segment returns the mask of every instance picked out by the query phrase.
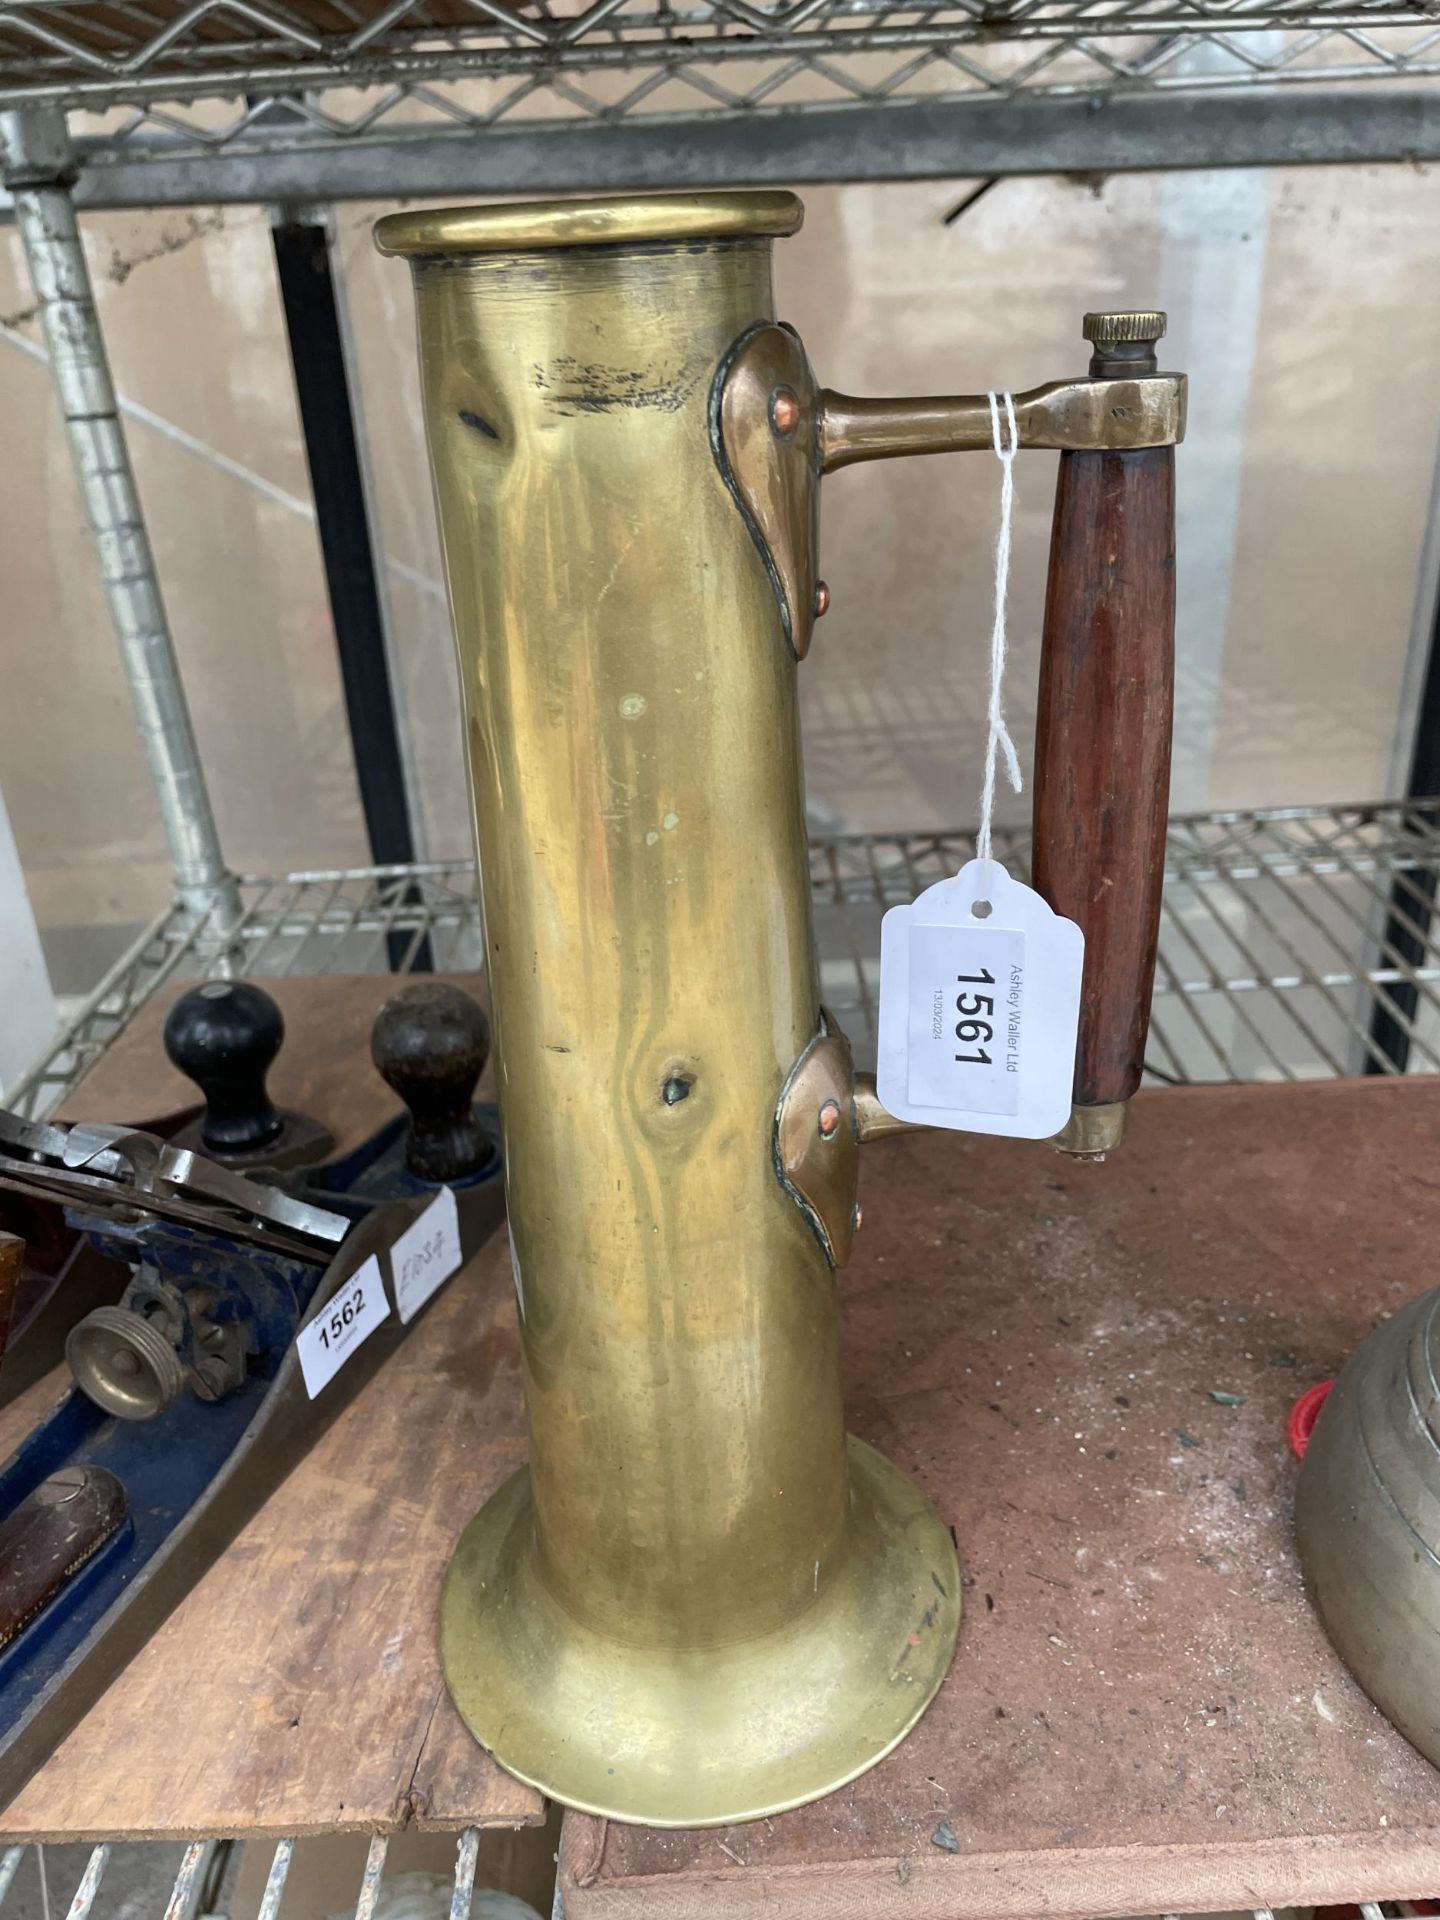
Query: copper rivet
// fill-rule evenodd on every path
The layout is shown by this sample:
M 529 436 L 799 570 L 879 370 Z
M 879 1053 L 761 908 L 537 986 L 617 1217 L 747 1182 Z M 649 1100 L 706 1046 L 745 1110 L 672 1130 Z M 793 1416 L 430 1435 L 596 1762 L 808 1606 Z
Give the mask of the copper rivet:
M 814 613 L 816 618 L 823 617 L 828 610 L 831 600 L 831 593 L 827 583 L 822 580 L 817 583 L 814 601 Z
M 819 1130 L 822 1137 L 828 1139 L 834 1136 L 840 1124 L 841 1110 L 837 1101 L 830 1099 L 823 1103 L 819 1112 Z
M 776 432 L 783 436 L 792 435 L 799 423 L 800 415 L 800 404 L 794 392 L 788 388 L 782 387 L 777 389 L 772 397 L 771 408 L 771 419 Z

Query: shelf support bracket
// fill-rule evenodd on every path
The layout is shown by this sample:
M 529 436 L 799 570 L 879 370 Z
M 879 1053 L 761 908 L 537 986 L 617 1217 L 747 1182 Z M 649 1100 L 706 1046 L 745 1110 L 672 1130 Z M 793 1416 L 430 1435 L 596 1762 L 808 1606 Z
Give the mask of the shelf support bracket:
M 45 107 L 0 113 L 0 176 L 12 196 L 15 216 L 39 310 L 40 323 L 82 500 L 98 554 L 103 584 L 183 906 L 223 933 L 239 918 L 238 885 L 225 864 L 129 455 L 72 200 L 76 163 L 63 113 Z

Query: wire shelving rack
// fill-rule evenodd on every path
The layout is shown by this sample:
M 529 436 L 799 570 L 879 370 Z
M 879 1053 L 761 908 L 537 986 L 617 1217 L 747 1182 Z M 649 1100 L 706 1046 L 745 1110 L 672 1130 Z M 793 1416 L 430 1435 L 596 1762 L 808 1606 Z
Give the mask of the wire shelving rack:
M 1429 908 L 1440 872 L 1440 800 L 1372 805 L 1300 807 L 1180 816 L 1170 822 L 1160 953 L 1147 1070 L 1152 1081 L 1179 1084 L 1396 1072 L 1396 1059 L 1378 1044 L 1372 1027 L 1377 1004 L 1397 1020 L 1409 1044 L 1408 1071 L 1440 1072 L 1440 944 L 1430 931 Z M 49 1112 L 164 983 L 230 976 L 410 971 L 424 955 L 438 970 L 476 971 L 484 960 L 472 864 L 460 862 L 323 870 L 240 879 L 240 917 L 231 925 L 172 906 L 146 927 L 10 1096 L 10 1104 L 31 1117 Z M 954 872 L 974 851 L 971 833 L 840 835 L 811 840 L 811 871 L 824 999 L 850 1036 L 861 1065 L 873 1065 L 880 920 L 885 910 Z M 1026 836 L 996 832 L 997 854 L 1019 874 L 1029 870 Z
M 1137 100 L 1193 106 L 1220 95 L 1282 98 L 1324 91 L 1330 116 L 1365 115 L 1366 93 L 1393 96 L 1383 134 L 1369 128 L 1359 144 L 1402 152 L 1429 143 L 1415 119 L 1416 93 L 1440 76 L 1440 23 L 1429 0 L 950 0 L 895 8 L 876 0 L 369 0 L 0 0 L 0 110 L 50 106 L 74 113 L 78 150 L 90 176 L 118 173 L 130 162 L 297 156 L 319 166 L 345 148 L 359 161 L 349 189 L 333 174 L 328 191 L 374 191 L 384 176 L 355 150 L 439 145 L 461 135 L 520 134 L 527 142 L 596 129 L 660 129 L 677 159 L 698 134 L 725 133 L 731 163 L 800 177 L 793 133 L 844 109 L 852 143 L 898 108 L 1081 106 Z M 783 129 L 784 157 L 769 158 L 759 128 Z M 655 148 L 627 164 L 653 169 Z M 918 163 L 897 153 L 898 173 Z
M 1253 164 L 1284 158 L 1425 158 L 1440 149 L 1440 20 L 1432 0 L 948 0 L 893 8 L 882 0 L 0 0 L 0 116 L 66 115 L 69 139 L 35 175 L 56 204 L 78 162 L 78 202 L 127 206 L 173 198 L 320 200 L 340 195 L 454 190 L 460 172 L 509 191 L 509 180 L 622 184 L 843 177 L 850 164 L 893 179 L 967 170 L 962 154 L 994 154 L 994 173 L 1096 166 L 1096 130 L 1111 128 L 1110 165 Z M 1402 1030 L 1407 1071 L 1440 1072 L 1440 945 L 1430 931 L 1440 865 L 1440 800 L 1199 814 L 1172 821 L 1148 1075 L 1185 1083 L 1397 1071 L 1395 1049 L 1376 1043 L 1377 1017 Z M 167 907 L 110 970 L 8 1101 L 29 1115 L 49 1113 L 151 997 L 167 984 L 220 976 L 405 971 L 427 956 L 440 970 L 472 970 L 483 957 L 473 869 L 460 860 L 241 877 L 224 900 Z M 867 1065 L 872 1057 L 880 916 L 968 858 L 972 838 L 960 831 L 823 837 L 811 844 L 822 992 Z M 97 1846 L 68 1906 L 69 1920 L 100 1914 L 110 1847 Z M 166 1914 L 182 1920 L 212 1842 L 187 1847 Z M 457 1841 L 453 1920 L 469 1912 L 477 1842 L 473 1828 Z M 357 1897 L 357 1920 L 371 1920 L 386 1862 L 384 1837 L 374 1840 Z M 278 1920 L 293 1843 L 276 1847 L 261 1920 Z M 1023 874 L 1025 838 L 1009 834 L 997 851 Z M 24 1850 L 0 1854 L 1 1901 Z

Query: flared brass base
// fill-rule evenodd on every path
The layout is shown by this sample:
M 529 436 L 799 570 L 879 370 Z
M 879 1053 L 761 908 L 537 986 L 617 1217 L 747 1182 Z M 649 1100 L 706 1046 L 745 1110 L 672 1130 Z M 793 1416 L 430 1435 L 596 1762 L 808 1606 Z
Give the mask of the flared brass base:
M 761 1639 L 721 1648 L 683 1652 L 628 1646 L 593 1633 L 561 1609 L 537 1576 L 528 1471 L 507 1480 L 465 1530 L 447 1573 L 441 1605 L 441 1653 L 450 1691 L 466 1724 L 505 1768 L 567 1806 L 621 1820 L 657 1826 L 710 1826 L 756 1818 L 813 1800 L 862 1773 L 897 1745 L 934 1696 L 949 1665 L 960 1620 L 960 1576 L 950 1535 L 921 1493 L 879 1454 L 851 1438 L 852 1535 L 843 1566 L 798 1621 Z

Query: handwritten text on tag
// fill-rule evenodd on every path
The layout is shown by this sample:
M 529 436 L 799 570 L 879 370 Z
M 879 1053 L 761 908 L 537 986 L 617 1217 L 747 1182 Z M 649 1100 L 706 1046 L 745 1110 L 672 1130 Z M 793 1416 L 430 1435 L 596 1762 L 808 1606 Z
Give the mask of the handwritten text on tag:
M 408 1324 L 448 1277 L 463 1263 L 455 1193 L 448 1187 L 442 1190 L 413 1224 L 395 1241 L 391 1254 L 397 1309 L 402 1323 Z

